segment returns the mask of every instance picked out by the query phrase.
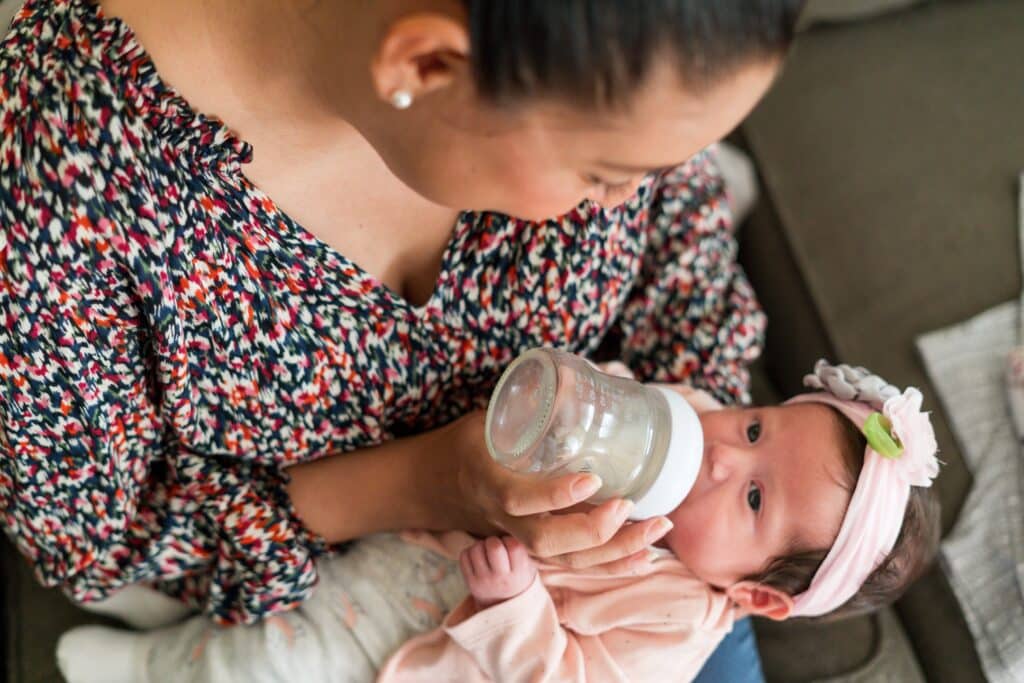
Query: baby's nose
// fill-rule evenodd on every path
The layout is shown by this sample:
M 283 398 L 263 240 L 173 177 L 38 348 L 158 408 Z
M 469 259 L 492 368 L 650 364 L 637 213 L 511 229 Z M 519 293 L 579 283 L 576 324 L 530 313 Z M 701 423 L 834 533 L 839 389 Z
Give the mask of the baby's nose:
M 742 469 L 745 459 L 743 449 L 722 444 L 719 444 L 709 450 L 709 478 L 716 483 L 721 483 L 736 475 L 737 471 Z
M 712 481 L 716 483 L 721 483 L 728 480 L 731 474 L 733 468 L 729 462 L 727 457 L 723 457 L 720 449 L 716 449 L 712 456 L 710 464 L 709 475 Z

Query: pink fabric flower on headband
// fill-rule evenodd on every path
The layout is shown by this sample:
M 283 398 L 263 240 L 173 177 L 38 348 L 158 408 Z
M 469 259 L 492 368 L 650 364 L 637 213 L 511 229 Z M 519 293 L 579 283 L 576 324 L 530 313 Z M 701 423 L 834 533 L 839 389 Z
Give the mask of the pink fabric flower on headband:
M 893 434 L 904 447 L 904 452 L 894 460 L 891 464 L 901 480 L 910 486 L 929 487 L 939 471 L 939 462 L 935 455 L 938 446 L 927 413 L 921 411 L 923 398 L 919 390 L 910 386 L 900 395 L 890 398 L 884 403 L 882 414 L 891 421 Z
M 837 537 L 806 591 L 793 597 L 793 616 L 820 616 L 839 608 L 855 594 L 893 548 L 901 528 L 912 486 L 929 487 L 938 472 L 939 462 L 935 456 L 937 445 L 928 414 L 921 411 L 922 397 L 917 389 L 909 388 L 903 393 L 863 368 L 844 365 L 834 366 L 819 360 L 813 374 L 804 378 L 806 386 L 822 390 L 792 397 L 786 404 L 812 402 L 830 405 L 865 433 L 868 442 L 861 471 Z

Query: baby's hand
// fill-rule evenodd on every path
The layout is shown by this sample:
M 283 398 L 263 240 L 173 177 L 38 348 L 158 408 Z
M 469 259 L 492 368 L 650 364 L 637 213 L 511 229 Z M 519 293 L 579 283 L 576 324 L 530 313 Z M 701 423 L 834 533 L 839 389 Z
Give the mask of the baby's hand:
M 523 592 L 531 583 L 537 572 L 537 567 L 521 542 L 510 536 L 500 537 L 491 537 L 478 541 L 460 554 L 460 568 L 467 582 L 470 591 L 481 609 L 513 597 Z

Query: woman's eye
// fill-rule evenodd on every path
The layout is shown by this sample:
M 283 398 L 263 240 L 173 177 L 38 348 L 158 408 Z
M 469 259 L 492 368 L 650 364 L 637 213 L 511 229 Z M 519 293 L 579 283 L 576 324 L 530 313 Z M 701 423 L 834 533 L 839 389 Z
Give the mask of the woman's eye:
M 632 180 L 628 179 L 621 182 L 609 182 L 597 176 L 588 174 L 584 176 L 585 183 L 593 187 L 599 187 L 607 194 L 613 194 L 625 191 L 631 188 L 632 184 Z
M 758 439 L 761 432 L 761 426 L 759 421 L 755 420 L 746 428 L 746 434 L 749 443 L 754 444 Z
M 616 193 L 626 191 L 631 188 L 633 183 L 632 180 L 621 181 L 623 182 L 611 183 L 603 183 L 606 190 L 610 193 Z
M 757 512 L 760 510 L 762 502 L 761 497 L 761 489 L 753 482 L 751 482 L 748 489 L 747 496 L 747 501 L 749 506 L 753 511 Z

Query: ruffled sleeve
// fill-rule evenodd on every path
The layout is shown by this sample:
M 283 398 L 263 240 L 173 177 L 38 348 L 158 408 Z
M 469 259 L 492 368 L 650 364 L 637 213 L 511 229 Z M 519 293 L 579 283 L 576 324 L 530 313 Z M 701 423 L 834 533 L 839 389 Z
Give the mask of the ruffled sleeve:
M 737 245 L 721 179 L 710 157 L 702 153 L 689 162 L 663 174 L 654 186 L 649 217 L 647 243 L 640 274 L 619 318 L 618 333 L 621 338 L 621 358 L 643 381 L 684 382 L 705 390 L 724 403 L 750 402 L 748 364 L 760 355 L 766 320 L 743 270 L 737 262 Z
M 78 601 L 97 599 L 126 584 L 139 581 L 178 581 L 193 591 L 183 596 L 222 622 L 245 622 L 296 604 L 309 594 L 316 579 L 313 558 L 323 547 L 296 518 L 285 491 L 285 476 L 274 463 L 196 453 L 181 444 L 176 432 L 187 412 L 187 350 L 173 323 L 177 304 L 174 287 L 163 264 L 171 247 L 158 208 L 168 189 L 153 186 L 149 169 L 168 161 L 146 135 L 147 123 L 133 105 L 117 97 L 100 57 L 76 50 L 77 30 L 67 3 L 29 3 L 0 51 L 0 360 L 0 522 L 45 585 L 60 586 Z

